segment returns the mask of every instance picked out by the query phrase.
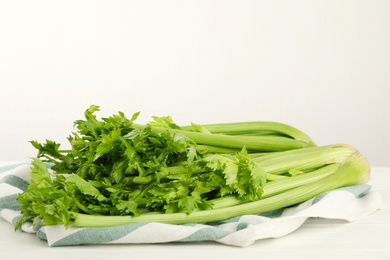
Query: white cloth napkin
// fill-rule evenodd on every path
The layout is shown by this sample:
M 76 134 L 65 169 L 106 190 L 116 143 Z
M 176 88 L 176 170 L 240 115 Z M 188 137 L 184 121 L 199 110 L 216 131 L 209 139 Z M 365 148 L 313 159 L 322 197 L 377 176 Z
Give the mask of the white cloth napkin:
M 35 228 L 30 224 L 25 224 L 22 228 L 23 232 L 35 233 L 39 238 L 47 241 L 50 247 L 92 244 L 129 244 L 212 241 L 227 245 L 246 247 L 261 239 L 276 238 L 287 235 L 301 227 L 308 218 L 321 218 L 345 220 L 350 222 L 358 220 L 374 212 L 382 206 L 382 199 L 379 193 L 371 190 L 371 185 L 365 184 L 343 188 L 331 191 L 294 206 L 258 215 L 246 215 L 227 220 L 214 223 L 200 224 L 177 225 L 157 223 L 142 223 L 102 228 L 85 228 L 71 227 L 67 229 L 60 225 Z M 29 178 L 30 163 L 22 163 L 0 167 L 0 216 L 13 225 L 20 216 L 20 207 L 16 199 L 19 193 L 26 189 Z

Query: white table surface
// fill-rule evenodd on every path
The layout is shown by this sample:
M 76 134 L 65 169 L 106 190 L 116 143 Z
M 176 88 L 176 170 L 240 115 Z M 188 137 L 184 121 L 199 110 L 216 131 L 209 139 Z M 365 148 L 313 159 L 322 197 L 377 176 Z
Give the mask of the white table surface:
M 48 247 L 46 241 L 42 241 L 34 235 L 21 232 L 15 232 L 10 224 L 0 218 L 0 260 L 39 259 L 68 259 L 144 259 L 148 260 L 155 259 L 195 259 L 199 260 L 206 259 L 287 259 L 375 259 L 390 259 L 390 168 L 373 168 L 370 182 L 372 189 L 378 191 L 383 196 L 384 207 L 363 219 L 354 222 L 320 219 L 310 219 L 298 230 L 282 238 L 257 241 L 254 245 L 244 248 L 239 248 L 213 243 L 208 243 L 140 245 L 107 245 L 60 247 Z

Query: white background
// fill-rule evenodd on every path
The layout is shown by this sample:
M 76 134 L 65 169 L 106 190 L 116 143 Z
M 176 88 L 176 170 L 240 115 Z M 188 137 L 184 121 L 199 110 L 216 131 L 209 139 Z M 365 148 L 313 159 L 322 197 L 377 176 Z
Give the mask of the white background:
M 51 139 L 67 145 L 66 138 L 73 129 L 73 120 L 82 119 L 84 110 L 92 104 L 100 105 L 101 111 L 97 116 L 107 116 L 120 110 L 130 117 L 134 112 L 141 111 L 140 122 L 148 122 L 151 115 L 171 115 L 178 124 L 271 120 L 290 124 L 309 134 L 318 144 L 347 143 L 356 147 L 370 160 L 373 166 L 390 166 L 390 0 L 324 1 L 117 1 L 3 1 L 0 7 L 0 161 L 23 161 L 37 154 L 28 141 Z

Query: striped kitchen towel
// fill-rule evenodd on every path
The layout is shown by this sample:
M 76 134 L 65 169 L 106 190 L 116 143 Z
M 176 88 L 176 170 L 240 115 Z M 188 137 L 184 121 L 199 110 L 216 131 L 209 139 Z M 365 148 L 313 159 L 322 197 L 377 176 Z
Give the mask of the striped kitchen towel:
M 250 246 L 257 240 L 282 237 L 291 233 L 301 227 L 308 218 L 317 218 L 340 219 L 348 221 L 355 221 L 372 213 L 382 206 L 381 196 L 376 191 L 372 191 L 370 185 L 364 184 L 331 191 L 292 207 L 285 208 L 257 215 L 246 215 L 215 223 L 199 224 L 177 225 L 157 223 L 141 223 L 102 228 L 84 228 L 72 227 L 65 229 L 62 225 L 34 227 L 26 223 L 22 228 L 22 232 L 36 233 L 37 237 L 48 242 L 49 247 L 94 244 L 129 244 L 212 241 L 227 245 L 243 247 Z M 28 187 L 30 164 L 26 163 L 12 164 L 0 167 L 0 216 L 11 224 L 11 229 L 20 215 L 20 207 L 16 199 L 19 193 Z

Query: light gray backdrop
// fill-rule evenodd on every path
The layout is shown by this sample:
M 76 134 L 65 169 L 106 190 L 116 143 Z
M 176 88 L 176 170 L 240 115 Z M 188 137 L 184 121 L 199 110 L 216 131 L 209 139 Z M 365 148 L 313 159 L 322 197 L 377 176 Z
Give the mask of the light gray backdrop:
M 17 1 L 0 1 L 0 161 L 23 161 L 35 155 L 35 151 L 27 141 L 53 139 L 67 145 L 66 138 L 72 130 L 74 120 L 82 118 L 84 110 L 92 104 L 101 105 L 101 117 L 123 110 L 128 116 L 137 111 L 141 111 L 140 122 L 147 122 L 152 115 L 171 115 L 178 124 L 265 120 L 279 121 L 290 124 L 306 132 L 319 144 L 348 143 L 359 149 L 371 162 L 373 166 L 390 166 L 390 72 L 390 0 L 356 1 L 168 1 Z

